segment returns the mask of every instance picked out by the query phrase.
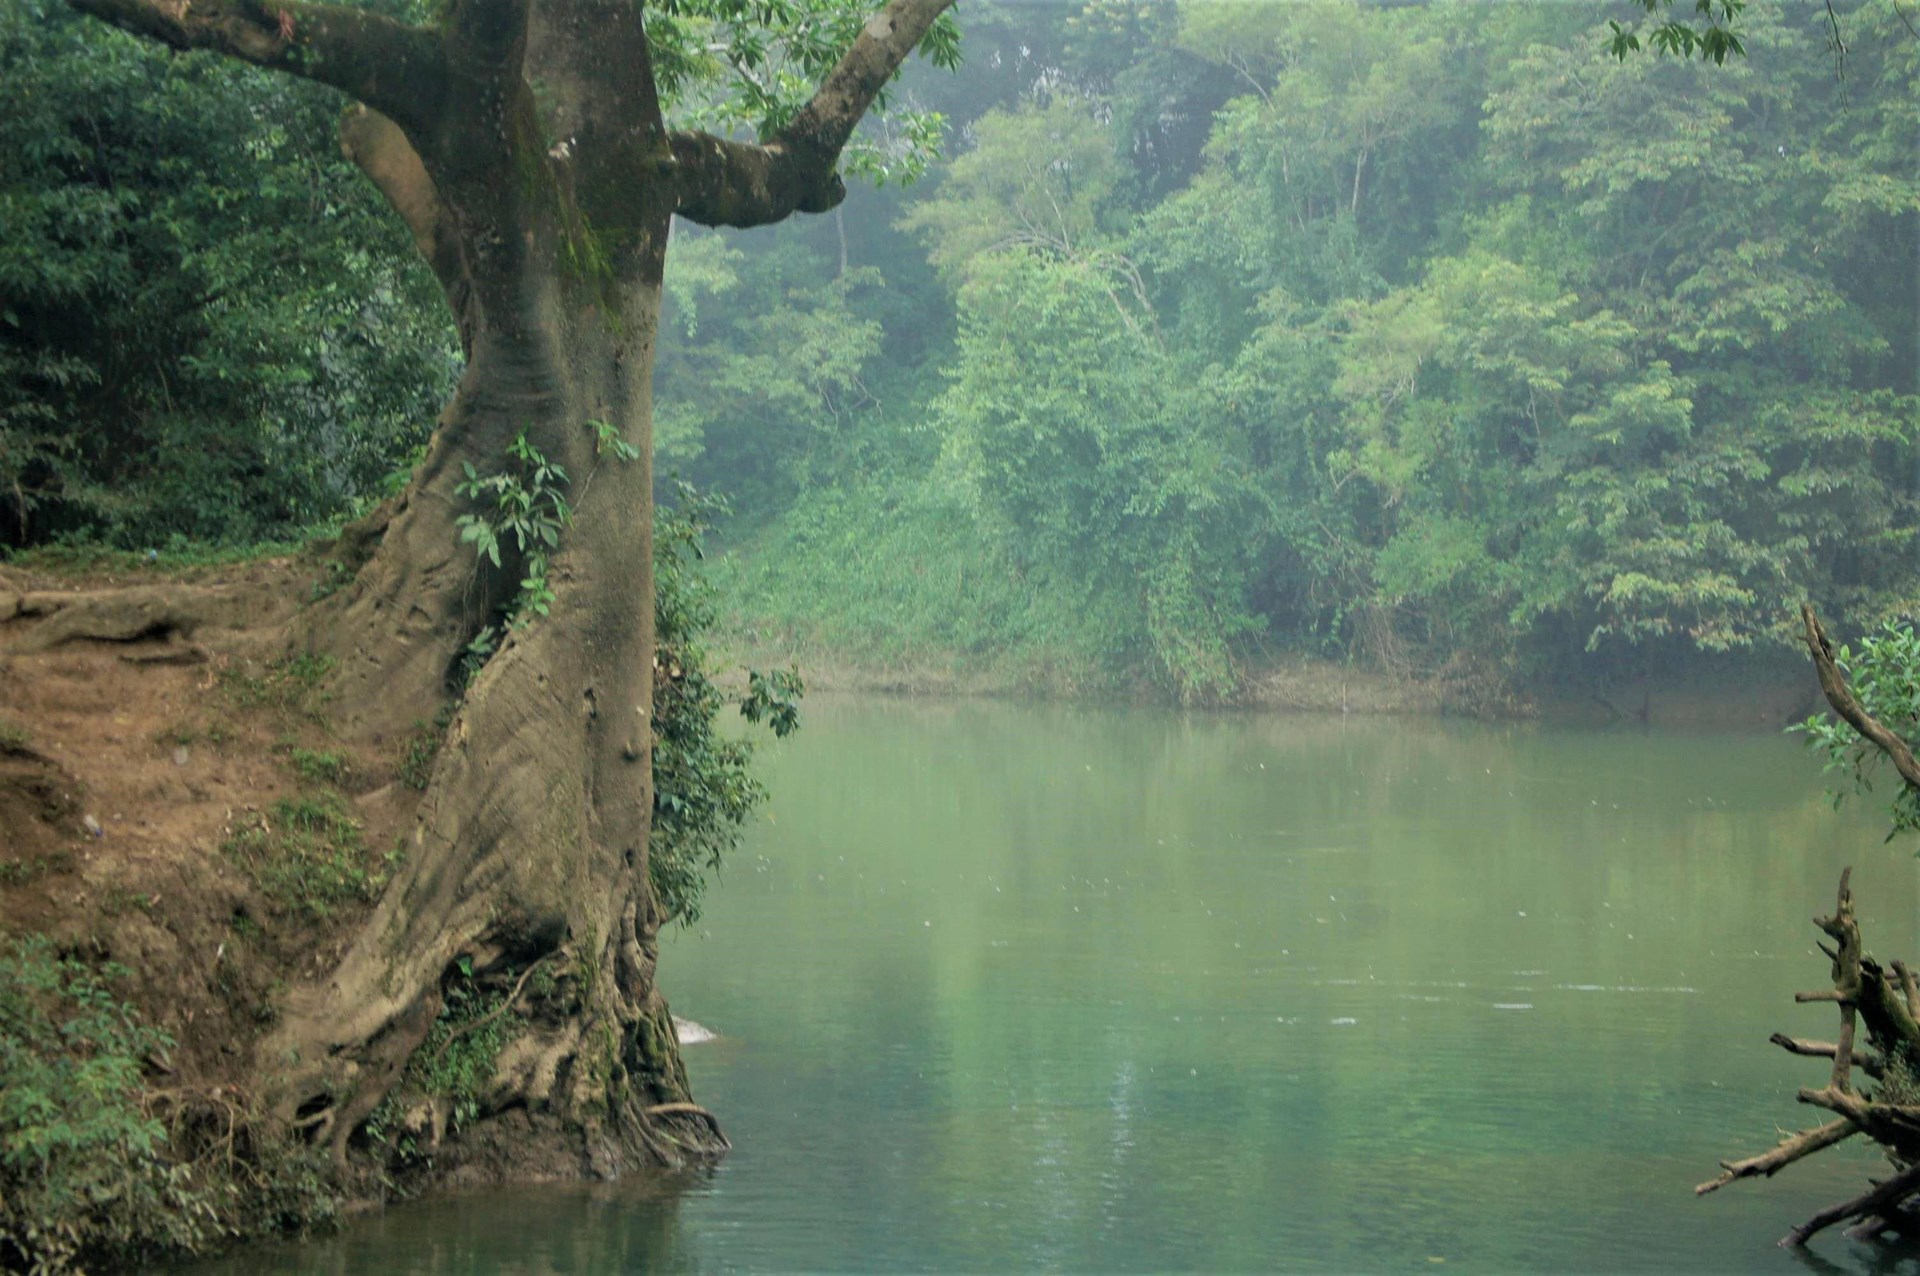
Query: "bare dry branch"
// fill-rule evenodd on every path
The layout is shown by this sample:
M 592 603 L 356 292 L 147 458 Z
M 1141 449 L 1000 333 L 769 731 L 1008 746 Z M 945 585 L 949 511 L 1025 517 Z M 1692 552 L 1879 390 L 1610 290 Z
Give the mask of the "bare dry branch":
M 1891 964 L 1891 969 L 1899 980 L 1903 991 L 1907 1010 L 1909 1015 L 1920 1021 L 1920 988 L 1911 969 L 1902 961 L 1896 960 Z
M 1859 1132 L 1860 1127 L 1849 1119 L 1841 1118 L 1827 1124 L 1790 1135 L 1768 1151 L 1742 1160 L 1722 1162 L 1724 1172 L 1716 1178 L 1696 1185 L 1695 1195 L 1704 1195 L 1740 1178 L 1772 1175 L 1789 1164 L 1839 1143 Z
M 1777 1032 L 1770 1036 L 1769 1041 L 1779 1046 L 1790 1053 L 1807 1057 L 1833 1058 L 1837 1053 L 1837 1043 L 1796 1039 Z M 1871 1077 L 1878 1079 L 1884 1075 L 1884 1062 L 1877 1057 L 1854 1050 L 1852 1064 Z
M 1793 1230 L 1778 1243 L 1783 1247 L 1793 1248 L 1803 1247 L 1812 1236 L 1832 1225 L 1850 1218 L 1883 1215 L 1883 1211 L 1894 1209 L 1911 1194 L 1920 1189 L 1920 1163 L 1906 1169 L 1856 1198 L 1828 1208 Z
M 1889 1151 L 1899 1164 L 1920 1164 L 1920 1106 L 1894 1102 L 1883 1086 L 1878 1101 L 1857 1092 L 1850 1081 L 1854 1067 L 1883 1081 L 1890 1061 L 1920 1047 L 1920 1031 L 1904 994 L 1913 982 L 1902 964 L 1894 964 L 1899 990 L 1878 963 L 1865 954 L 1852 896 L 1850 868 L 1841 874 L 1833 914 L 1813 921 L 1834 943 L 1821 949 L 1831 958 L 1832 989 L 1796 994 L 1796 1002 L 1837 1002 L 1841 1012 L 1840 1034 L 1834 1042 L 1800 1040 L 1775 1032 L 1769 1040 L 1792 1054 L 1833 1060 L 1826 1086 L 1799 1090 L 1798 1101 L 1834 1112 L 1835 1121 L 1790 1135 L 1766 1152 L 1740 1160 L 1722 1162 L 1722 1174 L 1695 1187 L 1702 1196 L 1740 1178 L 1766 1175 L 1862 1132 Z M 1849 1217 L 1879 1220 L 1877 1227 L 1897 1226 L 1887 1220 L 1905 1220 L 1905 1199 L 1920 1186 L 1910 1170 L 1858 1198 L 1822 1213 L 1783 1240 L 1782 1245 L 1798 1245 L 1819 1230 Z M 1863 1025 L 1877 1051 L 1858 1051 L 1854 1047 L 1856 1029 Z

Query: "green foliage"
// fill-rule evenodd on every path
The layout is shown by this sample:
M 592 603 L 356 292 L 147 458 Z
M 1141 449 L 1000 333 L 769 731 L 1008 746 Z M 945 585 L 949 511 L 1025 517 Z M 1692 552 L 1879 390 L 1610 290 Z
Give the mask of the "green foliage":
M 1183 700 L 1225 699 L 1234 683 L 1228 645 L 1250 626 L 1242 582 L 1249 573 L 1247 527 L 1258 524 L 1263 497 L 1253 482 L 1244 451 L 1209 426 L 1221 407 L 1213 386 L 1188 380 L 1159 341 L 1125 262 L 1102 255 L 1061 255 L 1023 246 L 995 252 L 977 263 L 959 296 L 962 331 L 951 385 L 934 406 L 947 439 L 948 459 L 967 484 L 976 507 L 1016 560 L 1056 581 L 1082 574 L 1118 605 L 1104 609 L 1111 645 L 1122 658 L 1143 662 Z
M 1110 649 L 1111 636 L 1126 629 L 1128 617 L 1113 615 L 1106 596 L 1075 575 L 1055 580 L 982 534 L 970 490 L 949 475 L 919 479 L 882 470 L 813 489 L 779 522 L 714 563 L 712 576 L 727 602 L 727 629 L 749 643 L 767 637 L 825 660 L 852 659 L 888 669 L 967 672 L 988 669 L 1007 680 L 1101 687 L 1119 656 Z
M 297 796 L 279 800 L 265 813 L 241 819 L 222 845 L 222 849 L 245 869 L 264 894 L 289 911 L 310 922 L 326 921 L 343 904 L 375 901 L 391 873 L 395 856 L 378 854 L 365 845 L 359 824 L 352 816 L 346 800 L 334 789 L 316 788 Z
M 1718 65 L 1724 63 L 1729 55 L 1744 56 L 1747 51 L 1735 26 L 1746 0 L 1695 0 L 1696 21 L 1672 19 L 1673 0 L 1637 0 L 1647 13 L 1658 20 L 1646 30 L 1644 47 L 1660 53 L 1686 59 L 1697 55 Z M 1608 24 L 1612 34 L 1608 47 L 1614 57 L 1624 60 L 1628 55 L 1643 50 L 1642 34 L 1611 19 Z
M 1888 622 L 1861 640 L 1857 649 L 1842 644 L 1833 655 L 1865 712 L 1906 742 L 1920 741 L 1920 637 L 1908 622 Z M 1831 791 L 1836 807 L 1850 794 L 1871 793 L 1874 778 L 1891 769 L 1882 752 L 1839 718 L 1816 714 L 1788 729 L 1805 735 L 1808 747 L 1822 756 L 1826 773 L 1844 777 L 1845 787 Z M 1920 829 L 1920 791 L 1894 773 L 1892 783 L 1898 787 L 1887 805 L 1891 826 L 1888 839 Z
M 1094 117 L 1094 103 L 1062 95 L 1043 105 L 1015 111 L 991 111 L 973 124 L 973 145 L 948 165 L 936 194 L 911 206 L 901 225 L 921 235 L 929 245 L 929 260 L 944 273 L 957 278 L 985 254 L 1022 245 L 1064 255 L 1088 252 L 1098 245 L 1100 220 L 1124 173 L 1110 135 Z
M 860 371 L 876 402 L 831 415 L 797 397 L 775 418 L 742 398 L 701 421 L 700 478 L 783 512 L 737 532 L 740 560 L 724 568 L 738 624 L 864 660 L 1054 667 L 1053 682 L 1150 681 L 1186 700 L 1231 699 L 1248 658 L 1269 643 L 1406 668 L 1516 679 L 1788 642 L 1787 617 L 1810 588 L 1826 613 L 1869 625 L 1919 600 L 1920 385 L 1904 352 L 1920 341 L 1912 241 L 1920 222 L 1920 47 L 1885 0 L 1836 7 L 1852 42 L 1842 82 L 1825 52 L 1834 28 L 1820 8 L 1715 3 L 1685 16 L 1654 0 L 1655 17 L 1697 27 L 1690 58 L 1595 58 L 1598 27 L 1550 5 L 1511 4 L 1462 13 L 1442 6 L 1190 4 L 1150 14 L 1094 3 L 1063 24 L 1023 23 L 1054 67 L 1085 67 L 1082 80 L 1033 72 L 1017 97 L 960 115 L 966 145 L 898 224 L 926 247 L 920 259 L 883 235 L 874 246 L 903 313 L 951 316 L 952 344 L 881 345 Z M 718 245 L 704 256 L 699 321 L 662 366 L 718 367 L 738 353 L 778 370 L 777 339 L 708 315 L 799 254 L 788 244 L 759 257 Z M 1236 94 L 1218 105 L 1196 172 L 1175 184 L 1119 105 L 1124 94 L 1177 91 L 1167 44 Z M 782 331 L 879 312 L 874 298 L 795 293 Z M 734 434 L 806 446 L 715 446 Z
M 558 546 L 560 534 L 570 522 L 571 512 L 563 492 L 568 479 L 563 469 L 547 461 L 521 431 L 508 448 L 509 469 L 481 477 L 470 462 L 463 464 L 467 480 L 455 488 L 457 493 L 482 505 L 483 513 L 461 515 L 455 520 L 461 542 L 474 544 L 477 554 L 500 567 L 502 542 L 510 537 L 517 554 L 545 554 Z
M 278 539 L 347 512 L 371 493 L 397 453 L 423 437 L 457 372 L 457 353 L 438 289 L 399 222 L 336 145 L 337 100 L 320 87 L 212 58 L 182 58 L 45 0 L 0 6 L 0 126 L 8 138 L 0 175 L 0 546 L 79 540 L 141 550 Z
M 28 747 L 31 737 L 27 729 L 11 719 L 0 717 L 0 753 L 24 751 Z
M 656 645 L 654 681 L 653 824 L 648 874 L 666 915 L 688 925 L 699 918 L 706 882 L 738 842 L 746 821 L 767 794 L 751 772 L 752 742 L 720 733 L 719 718 L 727 699 L 711 680 L 702 638 L 714 623 L 714 589 L 700 574 L 701 540 L 712 518 L 725 513 L 725 503 L 680 483 L 675 503 L 658 506 L 655 519 Z M 739 710 L 749 723 L 765 723 L 779 738 L 798 728 L 797 702 L 804 691 L 797 670 L 752 672 Z
M 726 473 L 730 492 L 764 505 L 791 500 L 794 482 L 832 448 L 834 436 L 876 401 L 867 379 L 882 348 L 884 327 L 870 311 L 886 294 L 886 280 L 873 269 L 855 268 L 836 274 L 824 258 L 783 246 L 753 259 L 755 268 L 742 270 L 743 257 L 722 234 L 677 231 L 667 273 L 668 306 L 662 325 L 703 341 L 668 344 L 658 363 L 654 438 L 659 458 L 697 476 Z
M 442 1012 L 408 1065 L 407 1084 L 421 1092 L 448 1101 L 450 1121 L 455 1129 L 468 1123 L 478 1114 L 478 1101 L 484 1087 L 492 1078 L 495 1060 L 508 1038 L 508 1019 L 499 1013 L 506 994 L 484 992 L 474 984 L 469 967 L 446 982 Z
M 323 721 L 327 696 L 321 685 L 332 669 L 332 658 L 323 654 L 308 653 L 270 664 L 256 673 L 243 666 L 223 668 L 220 675 L 221 685 L 235 704 L 242 708 L 267 710 L 287 718 L 318 722 Z
M 777 738 L 784 738 L 799 728 L 798 701 L 804 694 L 804 684 L 796 667 L 767 673 L 749 669 L 748 689 L 740 704 L 741 715 L 750 723 L 759 724 L 764 722 Z
M 811 96 L 871 16 L 872 7 L 857 0 L 784 0 L 773 4 L 735 0 L 668 0 L 650 8 L 647 32 L 660 93 L 681 120 L 723 133 L 742 131 L 765 136 L 790 121 Z M 878 181 L 911 181 L 922 172 L 933 155 L 941 122 L 937 112 L 891 106 L 883 89 L 875 116 L 849 145 L 842 162 L 847 171 Z M 959 62 L 959 29 L 950 16 L 942 16 L 927 33 L 917 51 L 936 67 L 951 69 Z
M 336 751 L 316 750 L 294 747 L 290 751 L 289 758 L 297 774 L 310 785 L 335 785 L 344 781 L 349 768 L 344 756 Z
M 165 1130 L 142 1108 L 142 1059 L 163 1056 L 174 1044 L 115 996 L 110 984 L 126 972 L 111 965 L 97 971 L 57 952 L 43 936 L 0 941 L 0 1266 L 33 1273 L 70 1271 L 87 1259 L 124 1259 L 145 1250 L 193 1247 L 216 1231 L 209 1195 L 194 1188 L 184 1170 L 167 1160 Z
M 639 449 L 620 436 L 617 427 L 603 420 L 591 420 L 586 425 L 595 432 L 596 456 L 610 455 L 618 462 L 627 463 L 637 459 L 640 454 Z
M 424 1098 L 443 1104 L 449 1133 L 470 1123 L 480 1114 L 480 1100 L 493 1075 L 498 1054 L 510 1039 L 512 1019 L 504 1014 L 507 992 L 483 987 L 476 979 L 470 958 L 461 957 L 442 982 L 442 1008 L 424 1040 L 409 1059 L 400 1082 L 368 1118 L 363 1130 L 370 1141 L 386 1148 L 399 1165 L 418 1161 L 425 1156 L 415 1132 L 402 1124 L 404 1109 L 413 1099 Z

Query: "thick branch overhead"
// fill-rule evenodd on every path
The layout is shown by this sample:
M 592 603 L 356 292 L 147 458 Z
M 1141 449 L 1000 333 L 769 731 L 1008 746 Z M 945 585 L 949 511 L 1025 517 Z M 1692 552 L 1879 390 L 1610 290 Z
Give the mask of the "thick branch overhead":
M 68 0 L 75 9 L 177 50 L 208 50 L 326 84 L 382 112 L 406 129 L 422 124 L 440 100 L 445 61 L 439 37 L 430 32 L 355 8 L 277 0 Z
M 701 224 L 746 227 L 778 221 L 796 212 L 825 212 L 844 199 L 845 186 L 834 169 L 853 130 L 882 89 L 953 0 L 893 0 L 873 15 L 810 102 L 765 145 L 732 142 L 696 131 L 675 131 L 670 138 L 679 194 L 678 213 Z

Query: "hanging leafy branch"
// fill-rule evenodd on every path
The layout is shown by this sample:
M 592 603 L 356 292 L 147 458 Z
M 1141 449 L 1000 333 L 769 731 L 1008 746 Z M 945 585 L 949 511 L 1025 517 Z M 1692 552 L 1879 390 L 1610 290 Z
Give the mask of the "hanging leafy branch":
M 1745 56 L 1746 49 L 1735 26 L 1746 0 L 1695 0 L 1693 21 L 1672 18 L 1673 0 L 1637 0 L 1652 18 L 1661 19 L 1643 34 L 1635 27 L 1624 27 L 1618 21 L 1608 20 L 1612 33 L 1608 51 L 1621 60 L 1645 47 L 1663 54 L 1689 59 L 1697 55 L 1703 60 L 1723 65 L 1728 55 Z

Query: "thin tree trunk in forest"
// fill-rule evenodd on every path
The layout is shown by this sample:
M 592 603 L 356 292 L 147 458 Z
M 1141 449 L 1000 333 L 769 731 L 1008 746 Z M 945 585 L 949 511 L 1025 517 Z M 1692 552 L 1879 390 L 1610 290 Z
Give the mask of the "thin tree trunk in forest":
M 499 469 L 517 436 L 566 470 L 571 521 L 548 566 L 550 612 L 512 631 L 459 697 L 418 809 L 406 860 L 336 970 L 292 994 L 255 1060 L 279 1118 L 347 1161 L 357 1132 L 393 1090 L 434 1025 L 450 970 L 504 978 L 517 996 L 537 963 L 549 986 L 499 1056 L 483 1108 L 523 1111 L 550 1140 L 548 1172 L 614 1172 L 628 1163 L 714 1153 L 726 1146 L 714 1118 L 692 1103 L 655 971 L 660 910 L 648 883 L 653 636 L 651 382 L 669 220 L 676 213 L 710 225 L 752 226 L 837 207 L 845 192 L 834 166 L 857 121 L 951 0 L 893 0 L 872 16 L 808 105 L 760 145 L 668 128 L 660 111 L 640 6 L 623 0 L 452 0 L 440 26 L 415 28 L 351 8 L 248 0 L 71 0 L 77 8 L 179 49 L 203 48 L 334 85 L 359 103 L 342 122 L 342 145 L 402 218 L 444 289 L 469 365 L 407 490 L 342 539 L 356 580 L 303 618 L 295 642 L 333 658 L 332 704 L 341 733 L 395 750 L 455 697 L 461 654 L 516 596 L 526 564 L 509 547 L 497 568 L 460 543 L 461 483 Z M 601 453 L 611 439 L 638 454 Z

